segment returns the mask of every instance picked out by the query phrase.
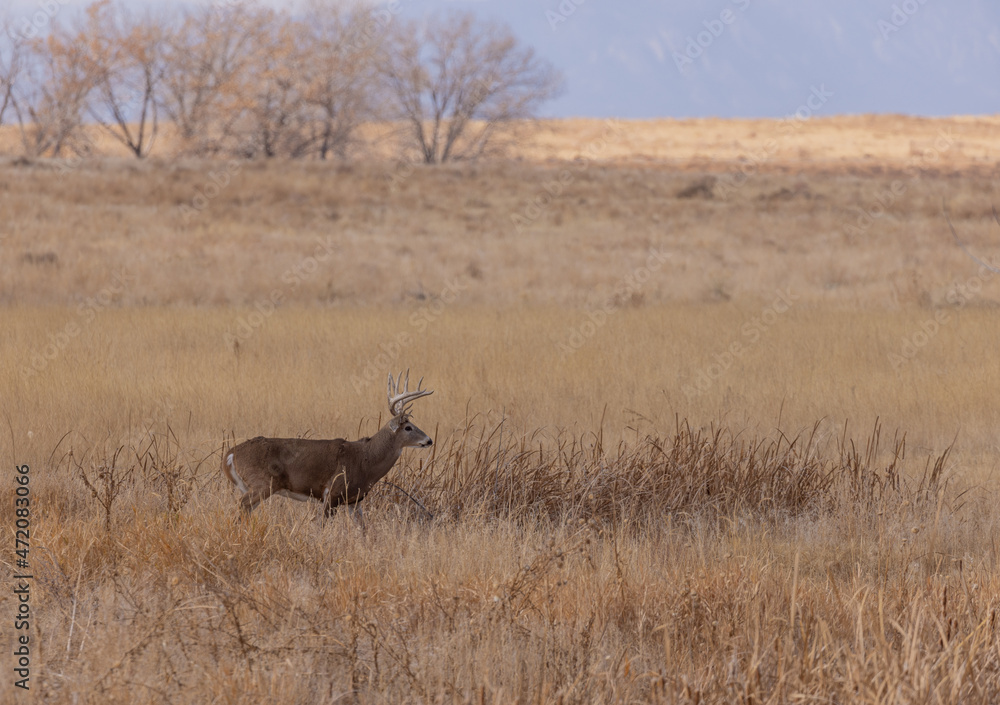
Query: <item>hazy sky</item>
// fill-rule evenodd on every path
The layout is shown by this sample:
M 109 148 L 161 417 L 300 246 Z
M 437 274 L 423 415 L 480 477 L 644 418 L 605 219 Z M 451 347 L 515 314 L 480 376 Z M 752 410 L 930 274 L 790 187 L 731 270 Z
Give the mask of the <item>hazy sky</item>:
M 927 115 L 1000 113 L 1000 0 L 605 0 L 397 0 L 401 13 L 411 17 L 456 8 L 506 21 L 518 36 L 566 73 L 567 93 L 544 108 L 546 115 L 638 118 L 708 116 L 785 116 L 804 106 L 816 114 L 891 112 Z M 43 0 L 14 0 L 10 15 L 19 18 L 43 5 Z M 66 7 L 60 14 L 86 3 L 75 0 L 46 0 Z M 165 6 L 164 0 L 132 0 L 131 4 Z M 272 1 L 270 5 L 292 7 L 295 3 Z

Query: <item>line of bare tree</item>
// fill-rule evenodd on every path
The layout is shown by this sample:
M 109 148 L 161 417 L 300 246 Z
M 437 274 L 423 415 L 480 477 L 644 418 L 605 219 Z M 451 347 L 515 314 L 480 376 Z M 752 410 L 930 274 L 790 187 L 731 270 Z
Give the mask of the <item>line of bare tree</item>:
M 154 151 L 158 136 L 169 125 L 171 153 L 211 157 L 348 158 L 363 141 L 359 127 L 367 122 L 396 125 L 404 149 L 426 164 L 473 158 L 501 148 L 523 120 L 533 117 L 542 103 L 561 92 L 562 76 L 547 62 L 517 40 L 507 26 L 455 12 L 420 21 L 406 19 L 383 8 L 361 4 L 349 9 L 335 0 L 313 0 L 295 15 L 247 1 L 219 0 L 213 5 L 176 12 L 132 11 L 116 0 L 98 0 L 67 21 L 57 15 L 41 29 L 31 17 L 5 18 L 0 37 L 0 124 L 16 125 L 25 155 L 64 157 L 91 154 L 95 130 L 105 133 L 139 159 Z

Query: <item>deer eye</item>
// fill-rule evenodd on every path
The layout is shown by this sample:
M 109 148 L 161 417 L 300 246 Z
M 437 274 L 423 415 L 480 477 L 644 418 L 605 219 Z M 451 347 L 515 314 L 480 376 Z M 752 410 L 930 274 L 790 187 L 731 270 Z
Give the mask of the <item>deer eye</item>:
M 408 425 L 406 425 L 405 428 L 406 431 L 413 431 L 412 426 Z

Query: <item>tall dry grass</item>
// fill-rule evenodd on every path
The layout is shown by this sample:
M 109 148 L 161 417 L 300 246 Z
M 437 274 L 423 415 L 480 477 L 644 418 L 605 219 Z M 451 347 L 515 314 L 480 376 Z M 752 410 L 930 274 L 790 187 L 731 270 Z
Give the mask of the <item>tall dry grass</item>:
M 957 137 L 945 151 L 890 168 L 854 163 L 824 167 L 805 160 L 793 173 L 779 161 L 725 161 L 691 170 L 590 160 L 539 164 L 511 162 L 424 168 L 385 162 L 346 164 L 263 162 L 240 163 L 87 161 L 72 164 L 43 162 L 0 164 L 0 301 L 21 305 L 76 305 L 105 294 L 117 305 L 256 305 L 277 296 L 283 305 L 396 306 L 431 300 L 454 289 L 462 303 L 507 306 L 538 304 L 596 307 L 611 299 L 618 305 L 671 302 L 764 301 L 789 288 L 803 301 L 878 308 L 943 304 L 951 290 L 977 275 L 977 266 L 955 245 L 941 210 L 946 200 L 960 235 L 982 259 L 996 258 L 1000 236 L 990 205 L 1000 201 L 992 167 L 949 165 L 945 158 L 959 149 Z M 656 252 L 660 257 L 656 271 L 625 297 L 620 293 Z M 988 288 L 979 294 L 980 300 L 998 300 Z
M 375 496 L 365 534 L 343 516 L 323 524 L 316 512 L 271 501 L 249 524 L 234 521 L 232 503 L 208 477 L 179 513 L 170 511 L 127 447 L 116 471 L 135 472 L 109 529 L 78 488 L 38 498 L 40 538 L 35 560 L 40 644 L 36 687 L 48 702 L 300 702 L 320 700 L 506 702 L 678 702 L 785 701 L 804 697 L 856 701 L 989 702 L 997 695 L 995 550 L 982 551 L 984 537 L 994 546 L 997 528 L 984 501 L 960 501 L 933 469 L 918 482 L 907 481 L 895 464 L 870 464 L 877 451 L 832 455 L 796 441 L 706 437 L 682 428 L 668 439 L 648 439 L 635 451 L 605 453 L 591 442 L 586 450 L 522 451 L 524 439 L 504 442 L 497 434 L 450 446 L 445 457 L 460 470 L 416 474 L 438 515 L 429 520 L 387 491 Z M 72 462 L 57 471 L 68 485 L 75 469 Z
M 579 161 L 530 162 L 575 157 L 605 128 L 591 123 L 542 136 L 530 161 L 424 170 L 398 164 L 246 164 L 194 218 L 182 211 L 223 165 L 204 162 L 9 162 L 0 167 L 0 376 L 0 461 L 32 467 L 33 685 L 37 699 L 52 703 L 549 702 L 995 702 L 998 695 L 996 453 L 996 282 L 955 246 L 940 213 L 943 198 L 964 241 L 985 259 L 996 253 L 991 121 L 964 121 L 938 167 L 911 168 L 932 146 L 938 123 L 859 118 L 808 123 L 739 189 L 730 186 L 773 123 L 635 124 L 584 169 Z M 355 438 L 384 421 L 383 377 L 406 366 L 437 392 L 416 407 L 417 420 L 436 440 L 432 452 L 409 451 L 367 501 L 365 532 L 341 515 L 323 523 L 318 507 L 272 498 L 246 523 L 237 522 L 234 492 L 216 472 L 222 444 L 257 435 Z M 510 221 L 566 169 L 574 179 L 521 233 Z M 869 227 L 849 230 L 898 180 L 904 186 Z M 13 522 L 13 486 L 0 484 L 0 522 Z M 0 631 L 0 651 L 12 653 L 11 631 Z M 0 610 L 13 615 L 14 597 L 4 590 Z M 0 700 L 14 699 L 12 680 L 3 679 Z M 652 246 L 669 257 L 651 270 Z M 332 254 L 317 259 L 317 238 Z
M 888 691 L 925 702 L 988 701 L 996 695 L 994 554 L 978 555 L 983 530 L 995 536 L 994 524 L 970 526 L 990 516 L 981 504 L 956 510 L 939 475 L 908 483 L 895 465 L 870 465 L 876 451 L 821 459 L 796 442 L 705 437 L 682 428 L 671 439 L 645 441 L 658 453 L 609 454 L 592 445 L 584 452 L 517 453 L 518 444 L 496 438 L 452 445 L 445 453 L 460 470 L 422 476 L 439 514 L 429 521 L 387 492 L 377 495 L 365 534 L 343 517 L 322 524 L 316 512 L 271 502 L 251 524 L 239 523 L 213 481 L 179 512 L 170 512 L 153 484 L 143 480 L 137 459 L 120 455 L 113 461 L 137 473 L 109 529 L 75 490 L 55 512 L 52 498 L 39 497 L 43 543 L 36 551 L 42 656 L 37 686 L 45 700 L 57 702 L 302 702 L 315 700 L 529 702 L 788 700 L 803 696 L 879 703 Z
M 591 320 L 586 312 L 558 307 L 499 309 L 451 304 L 431 320 L 411 317 L 426 305 L 421 301 L 408 308 L 283 308 L 266 317 L 245 337 L 239 337 L 240 321 L 255 321 L 255 309 L 109 308 L 81 314 L 78 309 L 12 308 L 3 311 L 1 412 L 14 448 L 6 447 L 3 462 L 15 463 L 15 456 L 46 459 L 63 435 L 92 444 L 144 432 L 147 422 L 169 422 L 183 445 L 217 451 L 225 436 L 365 435 L 385 416 L 384 376 L 389 369 L 410 367 L 437 391 L 416 409 L 420 427 L 446 437 L 479 413 L 517 433 L 604 433 L 609 447 L 628 434 L 656 434 L 675 427 L 677 418 L 688 419 L 696 430 L 713 425 L 765 435 L 777 427 L 795 436 L 819 422 L 823 439 L 840 436 L 846 420 L 850 437 L 866 432 L 881 417 L 884 428 L 906 432 L 913 452 L 936 453 L 956 441 L 956 461 L 978 473 L 994 470 L 997 369 L 992 357 L 1000 342 L 992 307 L 972 304 L 944 309 L 950 316 L 928 337 L 934 309 L 848 311 L 798 303 L 771 318 L 772 307 L 731 303 L 646 306 L 615 311 L 575 350 L 565 343 Z
M 23 377 L 24 351 L 37 349 L 80 314 L 66 309 L 7 309 L 3 341 L 4 416 L 12 442 L 4 462 L 31 463 L 34 480 L 35 686 L 47 702 L 543 702 L 778 702 L 806 698 L 859 702 L 989 702 L 997 696 L 997 522 L 991 503 L 990 383 L 982 377 L 992 345 L 988 310 L 967 308 L 898 371 L 884 357 L 899 336 L 919 325 L 927 311 L 847 313 L 812 307 L 791 309 L 706 392 L 686 401 L 682 389 L 759 307 L 680 305 L 622 310 L 566 359 L 544 331 L 567 325 L 566 309 L 449 308 L 390 362 L 418 370 L 436 392 L 415 410 L 437 441 L 433 453 L 409 452 L 369 501 L 365 532 L 343 515 L 323 523 L 317 506 L 269 499 L 247 524 L 237 521 L 234 494 L 216 471 L 222 442 L 257 434 L 355 437 L 376 427 L 382 402 L 381 376 L 355 391 L 351 380 L 408 322 L 407 311 L 279 309 L 236 348 L 223 335 L 243 311 L 184 309 L 102 310 L 37 374 Z M 12 489 L 5 489 L 0 516 L 12 523 Z M 954 428 L 937 427 L 947 413 L 962 430 L 948 456 Z

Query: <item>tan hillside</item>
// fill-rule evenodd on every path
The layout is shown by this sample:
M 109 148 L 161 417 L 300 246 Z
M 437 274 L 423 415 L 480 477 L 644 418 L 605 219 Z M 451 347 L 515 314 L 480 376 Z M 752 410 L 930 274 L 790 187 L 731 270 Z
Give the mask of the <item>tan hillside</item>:
M 0 523 L 9 528 L 0 607 L 12 620 L 21 608 L 14 573 L 30 569 L 30 627 L 0 630 L 0 702 L 25 699 L 12 680 L 17 636 L 29 636 L 31 697 L 45 703 L 729 703 L 733 702 L 992 703 L 1000 700 L 997 456 L 1000 277 L 979 261 L 1000 263 L 998 119 L 860 116 L 784 121 L 544 121 L 523 132 L 506 158 L 428 168 L 398 158 L 388 126 L 367 127 L 368 144 L 348 161 L 206 161 L 173 155 L 168 129 L 147 160 L 128 159 L 104 140 L 90 159 L 22 159 L 9 126 L 0 137 L 0 414 L 2 418 Z M 385 422 L 385 374 L 407 367 L 436 392 L 417 407 L 415 421 L 435 439 L 433 449 L 409 451 L 366 501 L 364 529 L 343 513 L 323 523 L 320 505 L 274 498 L 241 523 L 234 490 L 218 471 L 223 448 L 253 436 L 359 438 Z M 17 521 L 28 522 L 30 551 L 16 555 Z

